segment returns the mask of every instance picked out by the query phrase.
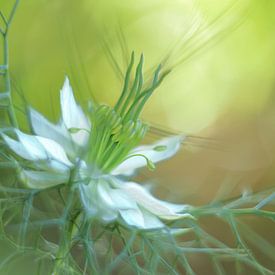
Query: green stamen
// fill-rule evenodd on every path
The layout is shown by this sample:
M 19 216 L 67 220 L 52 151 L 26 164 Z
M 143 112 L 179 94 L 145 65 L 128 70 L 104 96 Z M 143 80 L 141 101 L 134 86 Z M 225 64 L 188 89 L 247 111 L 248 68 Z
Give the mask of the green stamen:
M 92 164 L 98 169 L 104 173 L 108 173 L 119 164 L 124 161 L 127 156 L 132 149 L 137 146 L 146 133 L 147 127 L 138 118 L 146 102 L 163 79 L 166 74 L 163 74 L 160 78 L 161 65 L 156 70 L 150 87 L 143 87 L 143 74 L 142 70 L 144 61 L 143 55 L 141 55 L 139 62 L 136 68 L 134 81 L 130 88 L 130 81 L 132 69 L 134 65 L 134 53 L 132 53 L 131 60 L 126 72 L 124 84 L 120 97 L 114 108 L 105 105 L 95 106 L 90 110 L 90 118 L 94 129 L 91 131 L 89 143 L 91 147 L 87 154 L 86 161 Z M 153 171 L 154 165 L 150 160 L 146 159 L 148 168 Z
M 135 157 L 142 157 L 146 160 L 147 166 L 147 167 L 150 171 L 154 171 L 156 167 L 155 166 L 155 165 L 149 158 L 142 154 L 135 154 L 131 155 L 124 159 L 124 161 L 125 161 L 130 158 Z

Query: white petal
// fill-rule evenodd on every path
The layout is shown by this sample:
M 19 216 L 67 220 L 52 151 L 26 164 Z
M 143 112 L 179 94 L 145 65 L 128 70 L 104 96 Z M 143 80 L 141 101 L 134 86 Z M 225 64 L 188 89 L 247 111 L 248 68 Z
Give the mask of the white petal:
M 83 147 L 87 144 L 89 137 L 89 132 L 88 132 L 85 130 L 80 130 L 76 133 L 72 133 L 71 136 L 74 142 L 79 146 L 83 146 Z
M 106 186 L 103 186 L 106 184 L 100 183 L 98 184 L 97 185 L 97 189 L 96 191 L 98 195 L 99 199 L 99 203 L 103 205 L 104 203 L 106 208 L 114 208 L 114 204 Z
M 137 208 L 135 201 L 134 201 L 122 190 L 116 188 L 112 188 L 108 182 L 101 181 L 98 185 L 98 192 L 100 199 L 113 209 L 121 210 L 122 209 L 133 209 Z
M 118 211 L 117 211 L 107 203 L 106 202 L 106 198 L 102 199 L 102 193 L 101 196 L 100 196 L 97 190 L 99 184 L 92 182 L 87 185 L 83 184 L 80 184 L 79 187 L 81 198 L 82 203 L 85 209 L 87 214 L 92 217 L 98 218 L 108 223 L 113 221 L 117 218 L 118 214 Z M 108 203 L 108 198 L 107 201 Z
M 158 217 L 145 210 L 142 210 L 144 221 L 144 228 L 147 229 L 154 229 L 161 228 L 165 227 L 165 226 Z
M 1 135 L 6 143 L 12 151 L 13 151 L 18 155 L 23 158 L 27 160 L 33 160 L 33 159 L 32 155 L 28 153 L 28 152 L 23 145 L 19 142 L 11 138 L 4 134 Z
M 108 223 L 112 222 L 117 219 L 118 215 L 118 213 L 114 211 L 109 210 L 107 211 L 101 212 L 98 216 L 97 218 L 99 218 L 105 222 Z
M 79 189 L 82 205 L 83 203 L 84 208 L 89 216 L 94 216 L 98 212 L 96 207 L 95 206 L 97 205 L 97 201 L 95 201 L 96 197 L 95 194 L 96 190 L 96 186 L 94 184 L 90 183 L 91 184 L 79 184 Z
M 177 213 L 178 212 L 182 212 L 190 208 L 190 205 L 184 204 L 175 204 L 164 201 L 161 201 L 161 203 L 172 211 Z
M 145 227 L 143 215 L 140 209 L 135 209 L 121 210 L 119 211 L 122 218 L 125 222 L 128 225 L 143 229 L 145 229 Z
M 117 189 L 112 187 L 109 181 L 111 179 L 102 179 L 98 181 L 92 181 L 87 185 L 81 184 L 80 187 L 81 200 L 86 211 L 89 215 L 100 219 L 106 222 L 111 222 L 118 218 L 118 214 L 122 211 L 126 211 L 125 214 L 129 210 L 135 210 L 139 211 L 136 203 L 123 192 L 123 190 Z
M 177 206 L 172 204 L 167 204 L 167 203 L 155 198 L 149 193 L 141 186 L 133 182 L 127 182 L 122 185 L 121 189 L 125 191 L 128 195 L 140 205 L 150 212 L 160 217 L 160 218 L 172 220 L 174 219 L 178 219 L 186 215 L 187 214 L 179 214 L 174 211 L 174 207 Z M 173 207 L 170 206 L 173 205 Z
M 80 146 L 85 145 L 88 139 L 89 135 L 88 130 L 89 132 L 91 127 L 89 121 L 81 108 L 76 102 L 73 93 L 71 85 L 70 87 L 69 79 L 66 77 L 63 87 L 61 90 L 60 97 L 62 115 L 63 121 L 65 125 L 68 130 L 72 128 L 83 129 L 72 135 L 73 140 Z
M 51 173 L 44 171 L 39 171 L 23 170 L 20 175 L 20 176 L 22 180 L 29 188 L 38 189 L 42 189 L 47 188 L 68 182 L 69 178 L 69 170 L 65 173 Z
M 47 159 L 47 155 L 45 150 L 44 149 L 44 148 L 38 141 L 35 136 L 29 135 L 22 132 L 18 130 L 16 130 L 16 133 L 18 137 L 20 142 L 31 157 L 32 159 L 30 160 L 40 160 Z
M 112 189 L 109 191 L 113 202 L 117 210 L 118 209 L 133 209 L 137 208 L 137 205 L 135 201 L 134 201 L 122 191 L 118 189 Z
M 129 155 L 141 154 L 145 156 L 154 163 L 158 162 L 171 157 L 179 150 L 181 142 L 182 142 L 183 138 L 182 136 L 175 136 L 173 137 L 165 138 L 152 145 L 147 145 L 138 147 L 133 150 Z M 129 176 L 133 174 L 136 169 L 143 167 L 147 165 L 146 159 L 140 156 L 134 156 L 127 159 L 123 162 L 116 168 L 112 172 L 113 175 L 124 175 Z M 154 149 L 159 146 L 165 146 L 166 149 L 159 151 Z
M 47 153 L 49 158 L 54 159 L 70 167 L 74 166 L 73 165 L 69 160 L 65 152 L 61 146 L 56 142 L 50 139 L 38 136 L 36 136 L 36 137 L 39 142 L 44 148 L 44 149 Z
M 31 122 L 32 127 L 34 132 L 38 135 L 44 137 L 49 138 L 57 142 L 65 148 L 65 150 L 70 152 L 73 150 L 72 145 L 71 137 L 69 133 L 66 129 L 67 128 L 63 127 L 59 124 L 55 125 L 50 122 L 42 115 L 38 112 L 31 108 L 30 107 L 29 111 Z
M 38 168 L 52 172 L 55 172 L 62 173 L 63 171 L 66 172 L 68 171 L 68 165 L 65 164 L 53 159 L 50 159 L 45 162 L 47 163 L 43 162 L 38 162 L 34 165 Z

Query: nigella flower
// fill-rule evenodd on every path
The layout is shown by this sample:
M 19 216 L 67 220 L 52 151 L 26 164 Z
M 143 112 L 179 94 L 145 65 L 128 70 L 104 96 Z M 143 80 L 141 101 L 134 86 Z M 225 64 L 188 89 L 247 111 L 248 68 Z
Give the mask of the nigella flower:
M 130 88 L 129 79 L 134 60 L 133 55 L 128 69 L 122 93 L 114 108 L 104 105 L 93 106 L 86 115 L 76 102 L 68 79 L 67 77 L 60 94 L 61 112 L 61 118 L 58 124 L 53 124 L 34 109 L 29 110 L 30 120 L 34 135 L 30 135 L 16 129 L 17 140 L 6 135 L 1 135 L 9 148 L 19 157 L 25 161 L 20 170 L 20 178 L 28 188 L 39 189 L 44 189 L 61 185 L 76 186 L 84 209 L 88 216 L 99 219 L 105 223 L 116 221 L 140 229 L 153 229 L 166 227 L 164 221 L 190 217 L 186 210 L 187 205 L 179 205 L 166 202 L 153 197 L 143 186 L 127 179 L 138 169 L 144 166 L 153 169 L 155 163 L 173 156 L 178 150 L 183 137 L 177 136 L 164 139 L 154 144 L 136 147 L 143 137 L 148 127 L 141 122 L 138 117 L 146 101 L 162 80 L 159 76 L 160 67 L 156 72 L 151 86 L 143 90 L 142 67 L 143 58 L 142 57 L 136 71 L 136 76 Z

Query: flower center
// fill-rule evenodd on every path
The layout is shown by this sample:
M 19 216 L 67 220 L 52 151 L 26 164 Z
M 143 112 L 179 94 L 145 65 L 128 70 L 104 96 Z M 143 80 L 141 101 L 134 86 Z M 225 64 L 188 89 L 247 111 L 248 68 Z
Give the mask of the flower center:
M 139 143 L 146 133 L 148 126 L 142 123 L 139 116 L 145 104 L 154 91 L 159 85 L 168 72 L 163 73 L 160 77 L 161 66 L 158 66 L 154 74 L 151 84 L 145 86 L 143 82 L 143 55 L 141 55 L 140 60 L 136 68 L 134 80 L 131 82 L 131 75 L 134 64 L 134 53 L 132 53 L 130 63 L 126 72 L 124 83 L 121 95 L 116 104 L 113 108 L 105 105 L 100 105 L 93 108 L 90 112 L 90 118 L 93 126 L 90 136 L 88 152 L 87 152 L 85 160 L 89 163 L 94 165 L 104 173 L 108 173 L 127 158 L 127 156 L 132 149 Z
M 147 128 L 140 120 L 128 120 L 124 123 L 121 116 L 112 108 L 105 105 L 101 105 L 92 113 L 91 118 L 93 129 L 91 134 L 89 143 L 90 145 L 87 156 L 87 163 L 91 163 L 103 172 L 105 173 L 109 172 L 121 162 L 126 157 L 130 150 L 136 146 L 144 136 Z

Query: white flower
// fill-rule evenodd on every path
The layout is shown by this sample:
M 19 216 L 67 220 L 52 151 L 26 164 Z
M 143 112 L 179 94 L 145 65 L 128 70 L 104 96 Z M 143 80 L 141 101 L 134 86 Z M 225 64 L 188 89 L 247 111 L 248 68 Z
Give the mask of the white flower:
M 33 109 L 30 109 L 30 118 L 32 127 L 35 134 L 48 138 L 52 139 L 58 143 L 62 145 L 62 146 L 69 156 L 74 157 L 77 155 L 80 148 L 85 146 L 88 140 L 91 127 L 90 121 L 85 115 L 81 107 L 76 104 L 72 89 L 69 82 L 69 79 L 66 77 L 63 87 L 60 92 L 61 112 L 61 118 L 58 124 L 56 126 L 50 122 L 43 116 L 39 113 Z M 78 132 L 71 131 L 78 128 Z
M 80 190 L 83 203 L 89 214 L 93 216 L 99 216 L 104 222 L 110 222 L 118 219 L 122 220 L 125 224 L 142 229 L 150 229 L 163 228 L 165 226 L 162 220 L 174 220 L 191 216 L 186 213 L 180 213 L 187 209 L 187 205 L 178 205 L 165 202 L 155 198 L 144 188 L 137 183 L 122 181 L 114 177 L 109 177 L 105 178 L 101 178 L 88 185 L 81 185 Z
M 19 130 L 15 130 L 19 140 L 17 141 L 5 135 L 2 135 L 4 140 L 13 152 L 14 152 L 19 156 L 26 160 L 30 161 L 31 169 L 25 170 L 21 170 L 20 176 L 24 181 L 26 185 L 30 188 L 42 189 L 57 185 L 68 181 L 70 176 L 70 170 L 73 166 L 73 163 L 68 158 L 61 145 L 54 141 L 54 140 L 39 136 L 34 136 L 25 134 Z
M 140 157 L 140 155 L 143 155 L 154 163 L 164 160 L 173 156 L 179 150 L 181 142 L 184 137 L 178 136 L 172 136 L 174 137 L 165 138 L 159 141 L 152 145 L 146 145 L 137 147 L 131 151 L 129 155 L 133 155 L 133 157 L 127 159 L 115 168 L 112 172 L 113 175 L 122 175 L 129 176 L 134 173 L 136 169 L 141 168 L 147 165 L 147 162 L 145 158 Z M 157 150 L 162 146 L 163 150 Z
M 48 188 L 61 184 L 67 184 L 70 179 L 72 169 L 77 169 L 75 181 L 79 189 L 81 200 L 86 213 L 105 222 L 120 221 L 127 225 L 142 229 L 152 229 L 165 227 L 164 221 L 190 217 L 185 211 L 187 206 L 168 203 L 155 198 L 144 188 L 139 184 L 122 180 L 119 176 L 130 176 L 138 169 L 151 163 L 155 163 L 170 157 L 178 151 L 182 138 L 178 136 L 164 139 L 152 145 L 140 146 L 128 151 L 123 146 L 123 137 L 125 140 L 125 131 L 129 130 L 134 139 L 135 134 L 140 138 L 140 134 L 143 130 L 142 125 L 138 122 L 122 124 L 121 119 L 117 117 L 115 112 L 106 106 L 98 109 L 91 117 L 91 121 L 76 102 L 67 77 L 60 94 L 61 110 L 61 119 L 57 125 L 53 124 L 35 110 L 30 109 L 30 120 L 35 135 L 29 135 L 15 129 L 17 139 L 13 139 L 6 135 L 1 135 L 9 148 L 18 156 L 27 161 L 25 167 L 20 170 L 20 177 L 29 188 L 40 189 Z M 113 163 L 108 158 L 106 162 L 100 154 L 106 157 L 106 153 L 113 148 Z M 101 126 L 106 123 L 102 136 L 97 137 Z M 102 119 L 97 127 L 95 118 Z M 115 163 L 121 159 L 118 165 L 108 170 Z M 92 138 L 95 130 L 97 139 Z M 106 124 L 112 128 L 106 130 Z M 99 163 L 103 163 L 102 170 Z M 124 156 L 121 152 L 128 153 Z M 130 142 L 126 140 L 126 145 Z

